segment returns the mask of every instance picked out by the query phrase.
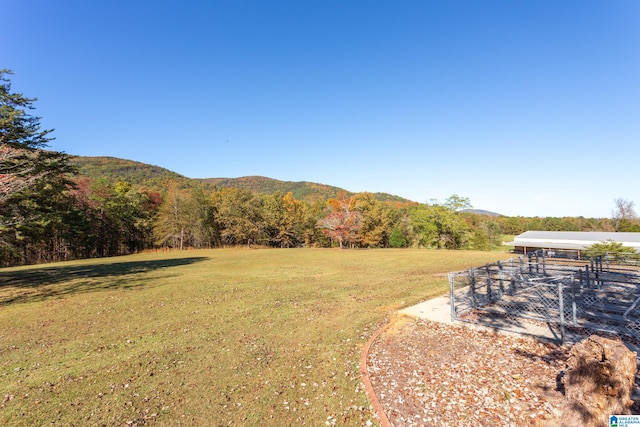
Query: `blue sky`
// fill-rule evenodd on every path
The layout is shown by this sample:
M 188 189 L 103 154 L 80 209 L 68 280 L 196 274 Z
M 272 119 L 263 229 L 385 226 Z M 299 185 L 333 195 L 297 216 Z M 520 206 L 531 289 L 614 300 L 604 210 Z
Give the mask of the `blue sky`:
M 321 182 L 354 191 L 388 192 L 421 202 L 445 199 L 454 193 L 471 199 L 472 206 L 508 215 L 610 217 L 616 197 L 632 200 L 640 212 L 640 2 L 633 0 L 562 0 L 318 1 L 165 1 L 5 0 L 0 3 L 0 67 L 14 70 L 13 90 L 38 98 L 35 109 L 45 128 L 55 128 L 51 148 L 77 155 L 119 157 L 157 165 L 194 178 L 260 175 L 283 180 Z

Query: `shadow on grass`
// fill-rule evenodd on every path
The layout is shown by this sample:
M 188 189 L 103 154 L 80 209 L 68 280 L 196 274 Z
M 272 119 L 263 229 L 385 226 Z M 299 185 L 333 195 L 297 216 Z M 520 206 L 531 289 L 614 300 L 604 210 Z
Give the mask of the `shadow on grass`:
M 94 264 L 89 264 L 47 267 L 6 272 L 0 272 L 0 305 L 38 301 L 53 297 L 85 292 L 113 289 L 130 289 L 151 283 L 144 273 L 166 268 L 188 265 L 207 260 L 206 256 L 182 258 L 147 261 L 118 262 L 112 263 L 98 261 Z M 156 276 L 153 280 L 159 280 Z

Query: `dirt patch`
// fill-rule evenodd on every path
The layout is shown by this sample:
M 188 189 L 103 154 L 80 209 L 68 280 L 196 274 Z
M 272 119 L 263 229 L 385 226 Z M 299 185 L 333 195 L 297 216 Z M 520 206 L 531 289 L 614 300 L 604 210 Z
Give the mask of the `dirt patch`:
M 407 316 L 401 316 L 391 322 L 389 326 L 385 329 L 384 334 L 387 337 L 397 336 L 397 335 L 406 333 L 405 326 L 406 328 L 407 323 L 413 323 L 415 320 Z
M 438 426 L 442 425 L 475 426 L 511 425 L 518 426 L 553 426 L 560 417 L 564 398 L 561 380 L 568 350 L 556 345 L 518 336 L 481 330 L 458 325 L 450 325 L 423 320 L 399 320 L 372 342 L 367 360 L 368 373 L 374 391 L 392 425 L 415 426 Z

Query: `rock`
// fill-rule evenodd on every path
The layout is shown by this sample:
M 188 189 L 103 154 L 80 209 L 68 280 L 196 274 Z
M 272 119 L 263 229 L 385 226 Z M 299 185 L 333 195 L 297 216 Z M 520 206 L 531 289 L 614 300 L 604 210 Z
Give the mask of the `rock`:
M 562 426 L 591 426 L 595 427 L 608 426 L 609 415 L 615 415 L 631 414 L 630 408 L 633 403 L 631 396 L 635 389 L 636 360 L 637 354 L 631 351 L 619 340 L 610 339 L 598 336 L 591 336 L 573 346 L 567 360 L 567 367 L 562 380 L 564 387 L 566 400 L 562 420 Z

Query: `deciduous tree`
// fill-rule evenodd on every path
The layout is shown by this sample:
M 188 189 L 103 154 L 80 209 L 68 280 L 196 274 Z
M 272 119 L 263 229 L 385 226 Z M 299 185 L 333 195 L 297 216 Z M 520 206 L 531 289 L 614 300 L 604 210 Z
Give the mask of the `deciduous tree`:
M 360 231 L 361 239 L 361 245 L 365 247 L 389 247 L 389 237 L 395 224 L 399 217 L 399 209 L 394 210 L 389 204 L 377 200 L 373 194 L 364 192 L 366 193 L 359 193 L 354 196 L 356 210 L 361 213 L 362 219 L 362 227 Z
M 331 211 L 322 219 L 317 222 L 317 227 L 328 237 L 333 241 L 337 241 L 341 249 L 345 248 L 345 244 L 353 244 L 361 240 L 360 232 L 362 225 L 362 214 L 355 209 L 355 198 L 349 197 L 346 193 L 342 192 L 334 199 L 330 199 L 327 203 Z
M 420 244 L 429 247 L 452 249 L 459 249 L 464 247 L 468 243 L 470 228 L 456 210 L 468 204 L 468 200 L 455 195 L 443 204 L 439 204 L 436 202 L 419 206 L 411 211 L 411 219 L 415 231 L 419 238 Z
M 389 237 L 389 246 L 393 248 L 403 248 L 407 246 L 407 240 L 405 236 L 400 228 L 396 226 L 393 229 Z
M 614 200 L 615 204 L 615 207 L 612 214 L 612 220 L 616 231 L 621 232 L 640 232 L 640 222 L 634 208 L 634 202 L 623 198 L 618 198 Z
M 234 245 L 241 244 L 245 244 L 249 246 L 253 243 L 261 242 L 264 232 L 264 222 L 260 202 L 250 191 L 234 188 L 226 188 L 219 191 L 214 194 L 214 201 L 218 214 L 218 221 L 221 227 L 220 233 L 223 243 Z
M 300 246 L 304 241 L 302 228 L 306 209 L 305 204 L 295 199 L 290 191 L 287 194 L 275 193 L 262 196 L 262 208 L 264 223 L 264 228 L 265 236 L 270 246 L 286 248 Z

